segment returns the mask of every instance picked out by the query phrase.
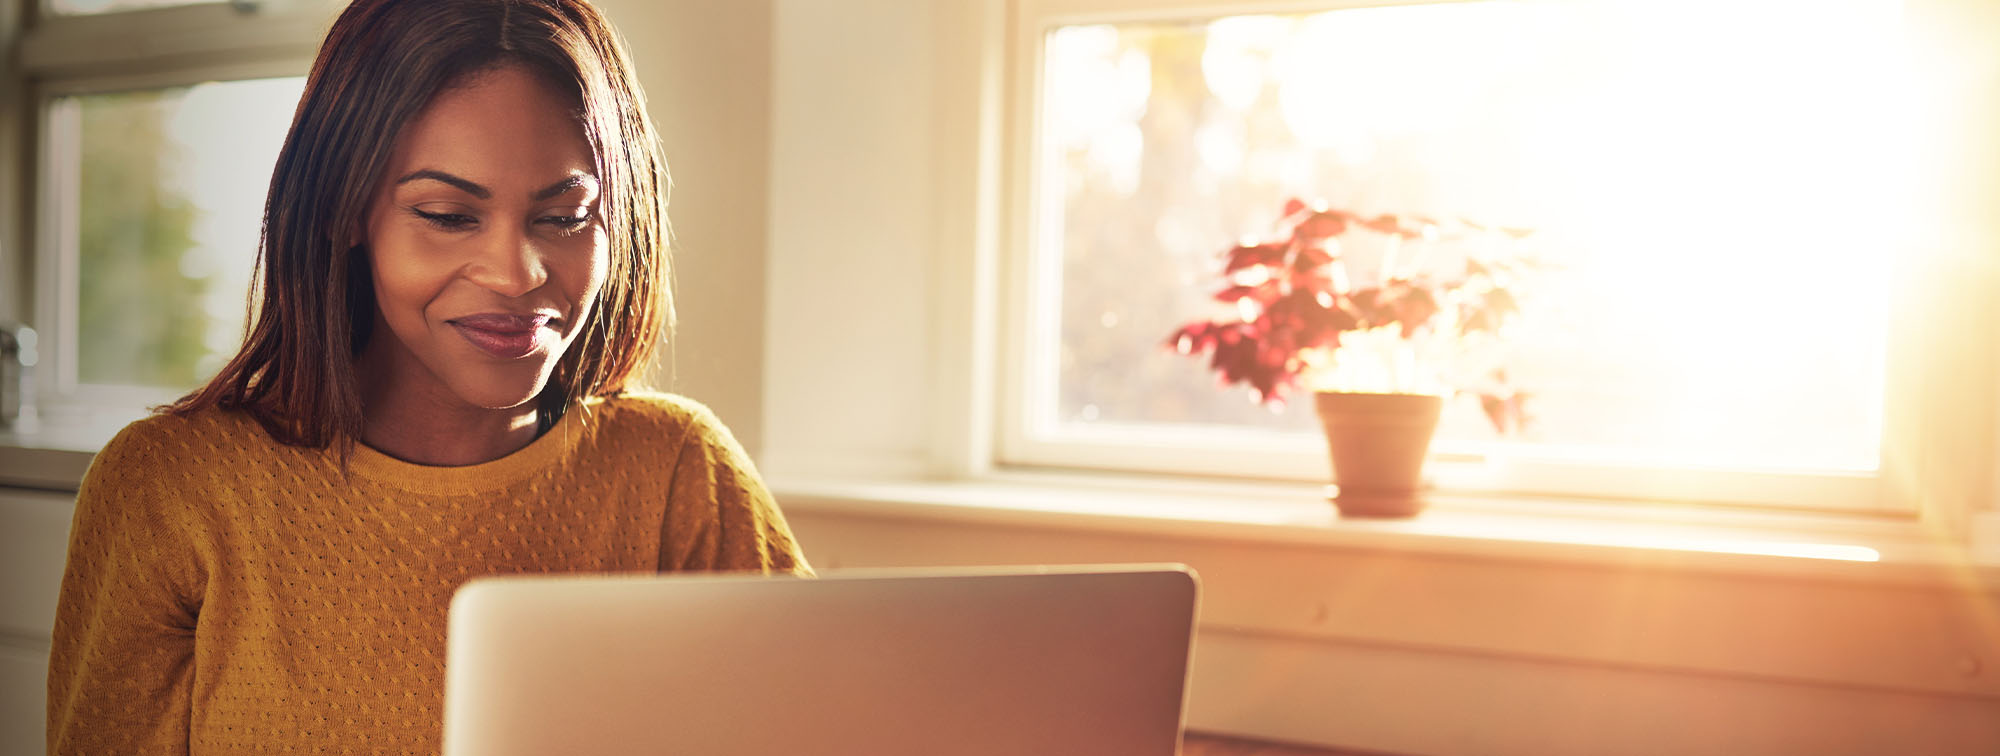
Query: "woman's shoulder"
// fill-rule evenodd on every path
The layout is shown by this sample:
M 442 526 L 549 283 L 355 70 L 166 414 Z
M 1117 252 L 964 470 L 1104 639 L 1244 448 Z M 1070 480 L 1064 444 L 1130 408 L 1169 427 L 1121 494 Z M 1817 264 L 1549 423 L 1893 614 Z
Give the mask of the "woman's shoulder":
M 740 446 L 724 423 L 707 406 L 696 400 L 676 394 L 648 391 L 629 391 L 597 401 L 587 421 L 595 425 L 594 433 L 601 441 L 617 445 L 643 446 L 670 455 L 689 448 L 711 448 L 735 451 Z
M 128 424 L 100 451 L 100 458 L 108 456 L 114 459 L 158 459 L 165 461 L 192 458 L 238 458 L 247 447 L 269 445 L 271 441 L 260 425 L 244 412 L 214 408 L 206 408 L 186 413 L 159 412 Z
M 169 491 L 188 487 L 196 479 L 226 468 L 239 472 L 256 465 L 259 458 L 269 457 L 273 442 L 255 420 L 241 412 L 212 409 L 182 413 L 162 412 L 131 422 L 102 447 L 92 461 L 81 486 L 84 494 L 112 494 L 119 498 L 144 490 Z
M 628 391 L 602 400 L 593 410 L 602 426 L 611 431 L 649 433 L 665 432 L 726 433 L 726 429 L 712 411 L 699 401 L 676 394 L 648 391 Z

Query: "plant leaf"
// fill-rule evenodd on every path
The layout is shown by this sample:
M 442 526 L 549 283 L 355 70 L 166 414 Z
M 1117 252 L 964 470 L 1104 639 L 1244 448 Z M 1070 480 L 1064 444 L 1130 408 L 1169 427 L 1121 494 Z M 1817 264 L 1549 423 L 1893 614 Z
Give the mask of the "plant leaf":
M 1392 214 L 1383 214 L 1370 219 L 1359 221 L 1363 227 L 1379 233 L 1390 234 L 1397 234 L 1401 232 L 1399 218 Z
M 1401 336 L 1407 340 L 1419 329 L 1427 325 L 1441 309 L 1428 288 L 1413 285 L 1407 287 L 1395 300 L 1393 307 L 1395 320 L 1401 323 Z
M 1294 271 L 1310 271 L 1333 262 L 1334 256 L 1318 245 L 1303 245 L 1294 258 L 1292 266 Z
M 1283 264 L 1289 244 L 1283 243 L 1266 243 L 1268 244 L 1240 245 L 1227 252 L 1228 260 L 1224 271 L 1225 275 L 1232 274 L 1245 269 L 1262 266 L 1277 267 Z
M 1298 223 L 1294 230 L 1294 239 L 1303 242 L 1310 243 L 1337 236 L 1345 232 L 1348 218 L 1338 211 L 1314 212 Z

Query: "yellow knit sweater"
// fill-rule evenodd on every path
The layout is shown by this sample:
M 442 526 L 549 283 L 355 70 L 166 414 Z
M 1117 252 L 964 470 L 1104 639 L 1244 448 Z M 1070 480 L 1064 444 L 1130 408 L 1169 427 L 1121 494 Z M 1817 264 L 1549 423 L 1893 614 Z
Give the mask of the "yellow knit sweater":
M 229 411 L 145 419 L 125 429 L 95 458 L 80 492 L 54 633 L 49 682 L 49 737 L 51 754 L 431 754 L 439 751 L 446 610 L 454 589 L 473 576 L 505 573 L 714 570 L 811 572 L 748 458 L 710 412 L 687 399 L 640 394 L 582 405 L 531 445 L 500 460 L 468 467 L 425 467 L 357 446 L 344 473 L 335 453 L 276 444 L 247 416 Z

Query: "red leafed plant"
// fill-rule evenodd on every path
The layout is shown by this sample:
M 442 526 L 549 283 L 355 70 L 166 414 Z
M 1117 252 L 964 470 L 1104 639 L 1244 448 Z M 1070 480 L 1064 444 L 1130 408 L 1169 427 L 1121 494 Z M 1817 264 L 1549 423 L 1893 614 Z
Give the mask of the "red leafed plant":
M 1519 312 L 1512 288 L 1535 264 L 1513 250 L 1532 231 L 1388 214 L 1369 216 L 1292 200 L 1285 205 L 1284 233 L 1266 241 L 1246 241 L 1226 251 L 1222 274 L 1227 283 L 1214 298 L 1235 308 L 1234 317 L 1190 322 L 1173 332 L 1167 344 L 1184 354 L 1208 354 L 1224 385 L 1247 383 L 1258 401 L 1278 406 L 1286 392 L 1307 385 L 1311 390 L 1475 395 L 1498 432 L 1518 431 L 1525 420 L 1525 394 L 1514 387 L 1496 358 L 1502 330 Z M 1373 266 L 1351 254 L 1348 247 L 1371 247 Z

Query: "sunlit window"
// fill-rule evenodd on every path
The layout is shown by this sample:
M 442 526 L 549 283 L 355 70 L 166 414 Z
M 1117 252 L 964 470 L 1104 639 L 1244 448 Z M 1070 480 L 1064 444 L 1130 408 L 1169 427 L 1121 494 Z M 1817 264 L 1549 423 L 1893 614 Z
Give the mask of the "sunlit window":
M 1533 395 L 1525 434 L 1501 438 L 1469 396 L 1448 403 L 1437 451 L 1578 461 L 1785 471 L 1869 472 L 1879 466 L 1889 282 L 1897 275 L 1910 186 L 1900 5 L 1892 0 L 1650 0 L 1583 2 L 1490 0 L 1299 13 L 1053 27 L 1044 38 L 1033 196 L 1032 332 L 1027 336 L 1026 422 L 1036 440 L 1201 438 L 1220 427 L 1306 434 L 1318 427 L 1307 400 L 1275 413 L 1239 387 L 1222 389 L 1204 364 L 1162 347 L 1178 323 L 1222 314 L 1212 296 L 1222 253 L 1239 239 L 1272 233 L 1288 197 L 1349 209 L 1535 229 L 1533 254 L 1550 265 L 1522 289 L 1523 315 L 1509 336 L 1511 377 Z M 1451 255 L 1418 240 L 1393 257 L 1402 272 Z
M 50 190 L 74 199 L 65 222 L 74 224 L 75 290 L 74 381 L 79 384 L 151 387 L 171 391 L 187 390 L 214 373 L 241 343 L 269 176 L 303 86 L 300 77 L 206 83 L 185 87 L 63 97 L 51 102 L 48 119 L 55 163 Z

